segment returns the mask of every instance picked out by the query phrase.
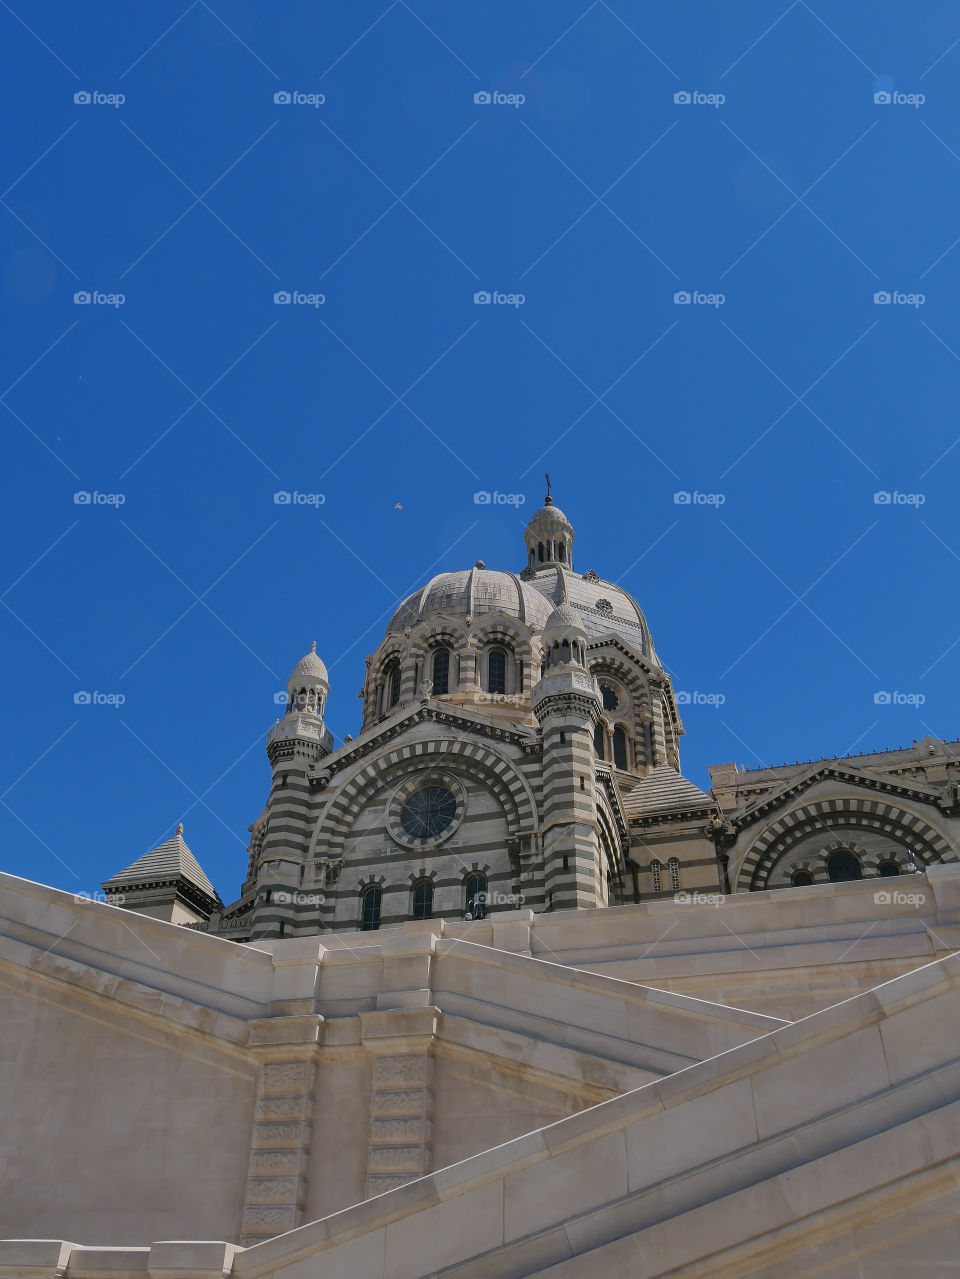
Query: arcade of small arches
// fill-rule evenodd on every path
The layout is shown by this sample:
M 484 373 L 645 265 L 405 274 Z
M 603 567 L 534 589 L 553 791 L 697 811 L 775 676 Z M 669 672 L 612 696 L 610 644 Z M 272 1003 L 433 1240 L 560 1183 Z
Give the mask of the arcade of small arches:
M 287 703 L 285 713 L 307 713 L 322 718 L 325 704 L 325 691 L 314 683 L 296 688 L 288 693 Z

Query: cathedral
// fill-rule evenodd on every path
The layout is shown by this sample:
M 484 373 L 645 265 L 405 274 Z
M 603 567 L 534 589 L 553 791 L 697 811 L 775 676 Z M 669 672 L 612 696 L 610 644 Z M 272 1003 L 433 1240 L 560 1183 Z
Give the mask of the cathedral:
M 678 746 L 683 729 L 670 677 L 660 663 L 644 613 L 631 595 L 593 570 L 574 570 L 574 526 L 549 496 L 524 530 L 524 565 L 518 573 L 485 567 L 439 574 L 398 606 L 376 651 L 365 661 L 361 732 L 335 750 L 323 717 L 330 681 L 315 644 L 290 673 L 285 713 L 267 735 L 272 782 L 265 807 L 252 825 L 246 876 L 238 900 L 225 908 L 179 833 L 104 883 L 107 900 L 240 942 L 377 928 L 431 918 L 474 920 L 520 908 L 540 912 L 615 906 L 685 893 L 727 894 L 914 873 L 925 866 L 957 861 L 960 835 L 960 745 L 926 738 L 911 749 L 746 772 L 728 763 L 711 768 L 712 794 L 682 776 Z
M 549 496 L 527 525 L 519 572 L 475 567 L 436 576 L 398 606 L 363 673 L 361 729 L 336 747 L 324 720 L 330 680 L 316 645 L 293 667 L 281 716 L 266 735 L 271 785 L 251 833 L 240 897 L 225 906 L 178 827 L 173 837 L 109 878 L 99 901 L 0 873 L 0 1095 L 4 1116 L 0 1178 L 0 1279 L 593 1279 L 888 1279 L 955 1274 L 960 1233 L 960 742 L 923 738 L 906 749 L 766 768 L 712 767 L 709 794 L 681 774 L 678 700 L 637 601 L 596 571 L 574 569 L 574 526 Z

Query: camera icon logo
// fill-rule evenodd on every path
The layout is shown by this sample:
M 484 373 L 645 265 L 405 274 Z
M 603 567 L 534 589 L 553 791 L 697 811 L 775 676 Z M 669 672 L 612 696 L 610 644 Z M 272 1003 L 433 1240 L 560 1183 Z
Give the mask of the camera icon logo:
M 75 104 L 82 105 L 91 104 L 91 94 L 87 91 L 76 91 L 73 96 L 73 100 Z
M 286 691 L 277 691 L 274 695 L 273 700 L 276 705 L 286 705 L 288 698 Z
M 892 100 L 891 95 L 889 91 L 878 91 L 874 93 L 873 100 L 876 105 L 889 105 Z
M 289 291 L 276 291 L 273 296 L 274 304 L 281 305 L 291 304 L 292 299 Z
M 286 505 L 291 503 L 291 493 L 287 491 L 278 491 L 274 493 L 274 504 L 279 505 Z
M 488 491 L 479 491 L 474 494 L 474 503 L 480 505 L 491 504 L 491 493 Z
M 674 304 L 681 305 L 691 304 L 691 294 L 687 291 L 676 291 L 673 297 Z
M 674 93 L 673 98 L 674 103 L 680 105 L 686 105 L 691 103 L 691 95 L 689 91 L 678 91 Z
M 891 694 L 887 691 L 879 691 L 874 694 L 873 700 L 875 705 L 891 705 Z
M 888 491 L 877 491 L 874 495 L 874 504 L 879 505 L 886 505 L 891 504 L 891 493 Z
M 282 105 L 291 104 L 291 93 L 287 91 L 276 91 L 273 96 L 273 100 L 275 104 Z
M 76 291 L 73 297 L 74 304 L 90 304 L 92 300 L 91 295 L 88 291 Z
M 74 504 L 79 505 L 91 504 L 91 494 L 87 491 L 78 491 L 74 493 L 73 498 Z
M 91 694 L 86 691 L 78 691 L 73 696 L 73 701 L 75 705 L 89 705 L 91 702 Z
M 478 291 L 474 293 L 473 298 L 474 304 L 481 305 L 490 304 L 492 300 L 490 292 L 485 291 Z
M 874 903 L 880 905 L 886 905 L 891 903 L 891 895 L 889 891 L 881 890 L 874 893 Z
M 691 494 L 687 491 L 678 491 L 674 493 L 673 498 L 674 504 L 681 505 L 686 505 L 691 503 Z
M 878 291 L 874 293 L 873 300 L 875 305 L 890 305 L 892 300 L 891 295 L 888 291 Z
M 481 105 L 487 105 L 491 103 L 491 95 L 489 91 L 478 91 L 473 96 L 474 104 Z

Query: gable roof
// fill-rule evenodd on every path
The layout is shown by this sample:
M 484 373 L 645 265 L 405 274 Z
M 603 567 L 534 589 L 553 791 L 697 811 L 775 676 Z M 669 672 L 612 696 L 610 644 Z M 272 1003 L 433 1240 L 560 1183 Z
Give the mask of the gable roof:
M 655 816 L 664 813 L 716 808 L 715 801 L 706 793 L 685 778 L 668 764 L 660 764 L 653 769 L 624 795 L 624 809 L 629 817 Z
M 215 901 L 220 902 L 218 894 L 182 837 L 182 825 L 179 825 L 174 836 L 104 882 L 104 889 L 160 882 L 172 882 L 183 879 Z

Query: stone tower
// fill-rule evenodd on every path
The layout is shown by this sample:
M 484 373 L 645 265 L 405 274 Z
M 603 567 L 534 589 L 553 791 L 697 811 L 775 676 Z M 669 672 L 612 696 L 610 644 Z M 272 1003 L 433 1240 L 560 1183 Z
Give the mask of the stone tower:
M 551 909 L 590 908 L 606 904 L 606 894 L 602 891 L 594 775 L 594 733 L 600 718 L 601 697 L 599 687 L 586 664 L 587 633 L 576 613 L 565 603 L 554 608 L 543 631 L 543 671 L 541 679 L 531 692 L 531 706 L 543 733 L 543 810 L 541 831 L 547 904 Z M 549 542 L 550 555 L 557 553 L 557 543 Z

